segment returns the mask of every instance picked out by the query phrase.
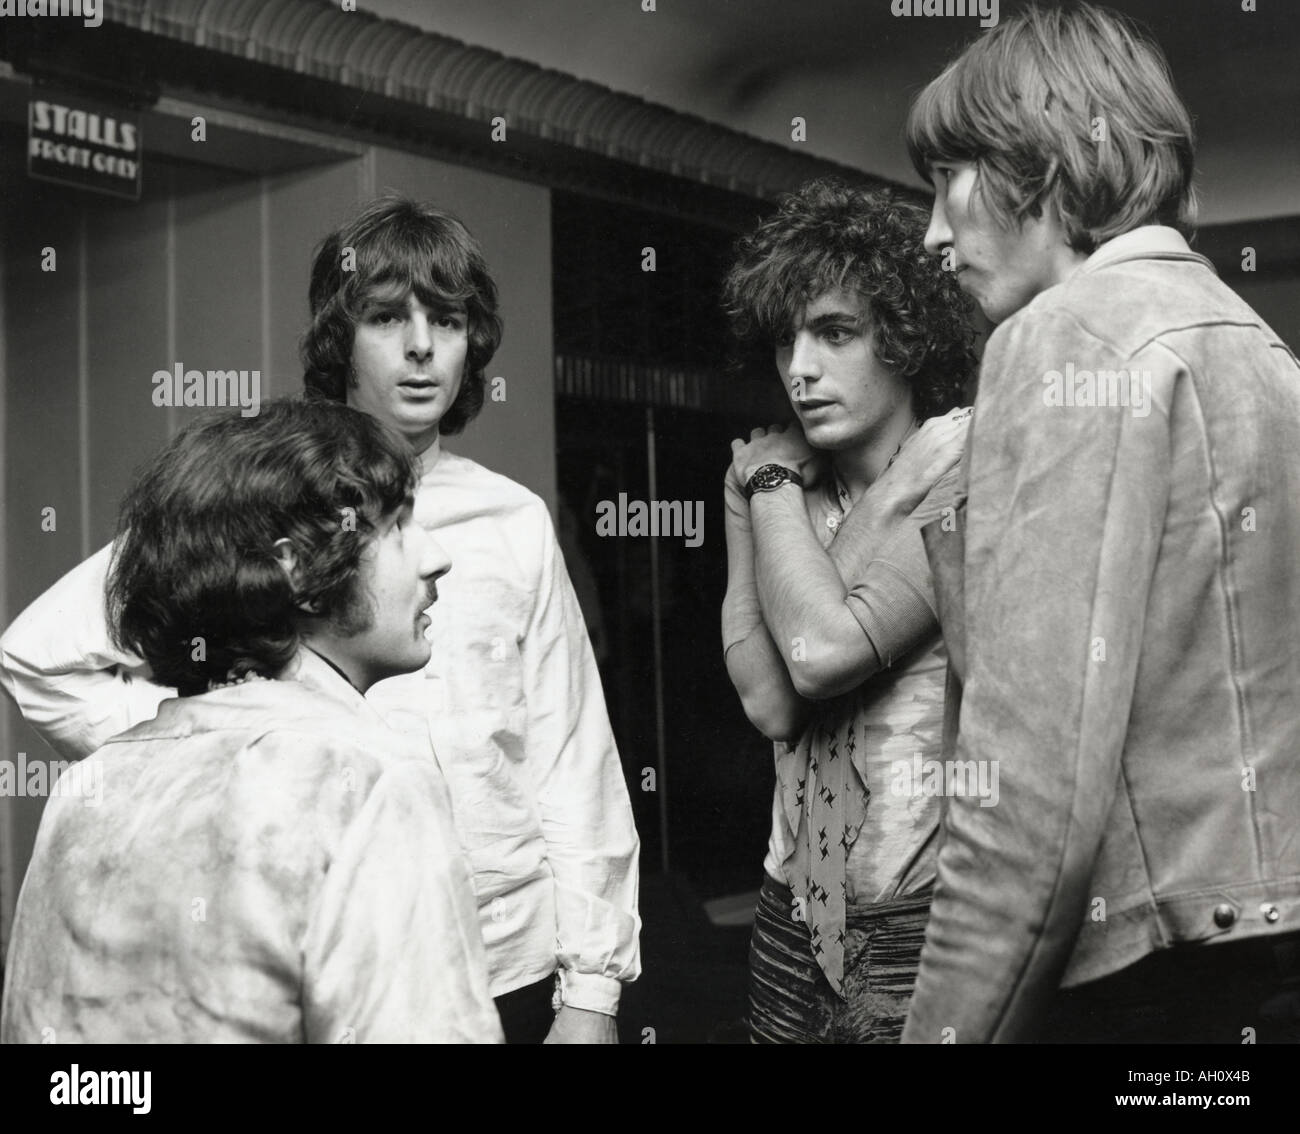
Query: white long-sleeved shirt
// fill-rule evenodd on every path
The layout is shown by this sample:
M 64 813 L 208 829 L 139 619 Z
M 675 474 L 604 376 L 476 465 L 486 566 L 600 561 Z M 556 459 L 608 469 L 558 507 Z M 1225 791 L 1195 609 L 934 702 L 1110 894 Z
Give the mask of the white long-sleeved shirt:
M 63 776 L 48 802 L 17 911 L 0 1027 L 2 1042 L 501 1042 L 501 1027 L 488 990 L 486 965 L 468 867 L 457 843 L 446 784 L 435 766 L 389 730 L 356 690 L 311 651 L 301 650 L 278 680 L 257 680 L 163 703 L 156 718 L 115 737 Z
M 639 976 L 638 837 L 590 643 L 544 502 L 528 489 L 471 461 L 435 448 L 425 454 L 415 518 L 440 541 L 452 559 L 452 571 L 439 582 L 440 600 L 430 608 L 432 658 L 425 671 L 380 682 L 366 696 L 392 728 L 425 740 L 450 786 L 457 830 L 473 871 L 493 997 L 535 982 L 559 968 L 565 1005 L 615 1014 L 622 982 Z M 124 729 L 149 718 L 173 691 L 152 685 L 142 661 L 111 646 L 102 598 L 111 549 L 105 548 L 65 576 L 22 613 L 0 640 L 0 685 L 13 697 L 27 721 L 64 757 L 81 758 Z

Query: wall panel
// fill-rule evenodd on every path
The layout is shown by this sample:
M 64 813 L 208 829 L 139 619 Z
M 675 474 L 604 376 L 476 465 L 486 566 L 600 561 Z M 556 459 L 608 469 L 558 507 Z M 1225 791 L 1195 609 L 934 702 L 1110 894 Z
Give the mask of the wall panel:
M 265 179 L 264 188 L 269 285 L 267 290 L 268 374 L 263 377 L 278 396 L 295 393 L 301 389 L 302 369 L 296 347 L 310 315 L 307 295 L 312 253 L 319 241 L 348 215 L 362 191 L 361 161 L 349 161 Z
M 244 370 L 261 374 L 264 359 L 262 307 L 264 291 L 262 248 L 261 186 L 259 180 L 209 168 L 177 167 L 174 174 L 175 310 L 175 356 L 158 364 L 170 368 L 181 362 L 185 370 Z M 177 415 L 182 426 L 199 413 L 222 411 L 182 408 Z M 261 395 L 269 396 L 263 381 Z
M 3 283 L 5 400 L 3 450 L 5 497 L 3 556 L 5 560 L 3 614 L 5 625 L 36 595 L 81 559 L 87 536 L 83 526 L 85 469 L 82 436 L 81 328 L 84 312 L 82 225 L 79 200 L 70 192 L 35 185 L 11 161 L 0 171 L 5 183 L 5 208 L 0 219 Z M 22 797 L 0 799 L 6 838 L 14 853 L 0 859 L 0 937 L 7 943 L 13 909 L 44 801 Z M 52 755 L 6 698 L 5 760 L 16 761 L 21 751 L 32 761 Z M 41 270 L 42 248 L 54 248 L 56 271 Z M 42 530 L 42 508 L 52 507 L 54 530 Z
M 170 366 L 168 190 L 168 170 L 156 170 L 151 178 L 152 191 L 138 204 L 97 203 L 88 210 L 87 233 L 88 240 L 87 335 L 89 428 L 88 435 L 90 543 L 95 548 L 111 538 L 121 497 L 135 469 L 164 443 L 169 434 L 169 411 L 153 406 L 153 372 Z

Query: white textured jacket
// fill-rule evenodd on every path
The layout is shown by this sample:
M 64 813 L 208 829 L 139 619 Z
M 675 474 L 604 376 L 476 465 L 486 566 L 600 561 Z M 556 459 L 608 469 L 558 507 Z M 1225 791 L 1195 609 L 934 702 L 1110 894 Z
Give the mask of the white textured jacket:
M 445 783 L 435 767 L 384 725 L 360 694 L 314 654 L 302 650 L 278 680 L 253 680 L 198 696 L 168 699 L 153 719 L 117 736 L 66 774 L 47 804 L 17 910 L 7 970 L 0 1040 L 11 1042 L 501 1042 L 501 1027 L 487 987 L 486 964 L 467 867 L 457 844 Z M 92 770 L 96 793 L 61 791 L 68 778 L 84 778 Z

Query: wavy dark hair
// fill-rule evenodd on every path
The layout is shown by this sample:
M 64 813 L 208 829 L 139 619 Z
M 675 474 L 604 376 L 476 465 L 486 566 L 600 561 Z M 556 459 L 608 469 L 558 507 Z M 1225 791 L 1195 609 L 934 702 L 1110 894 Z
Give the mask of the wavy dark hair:
M 1051 207 L 1062 221 L 1070 247 L 1088 254 L 1105 241 L 1144 224 L 1166 224 L 1189 234 L 1196 214 L 1193 174 L 1195 143 L 1192 121 L 1176 91 L 1163 53 L 1141 26 L 1123 15 L 1085 3 L 1061 8 L 1028 7 L 982 35 L 921 92 L 911 108 L 905 134 L 912 164 L 928 183 L 932 162 L 960 160 L 976 164 L 978 189 L 993 215 L 1008 228 Z
M 272 677 L 298 650 L 304 610 L 346 629 L 368 601 L 360 586 L 360 560 L 380 518 L 402 505 L 416 484 L 416 460 L 403 440 L 372 417 L 334 402 L 314 398 L 268 401 L 253 419 L 236 414 L 205 418 L 186 428 L 140 471 L 121 508 L 107 592 L 109 623 L 117 646 L 135 651 L 149 663 L 155 680 L 188 695 L 204 692 L 210 683 L 254 673 Z M 292 585 L 273 548 L 284 537 L 291 541 L 299 567 L 298 585 Z
M 482 410 L 486 369 L 503 337 L 497 290 L 477 241 L 458 218 L 431 205 L 394 195 L 377 197 L 340 228 L 329 234 L 315 251 L 309 287 L 311 322 L 300 343 L 305 388 L 336 401 L 345 401 L 348 387 L 356 383 L 351 364 L 355 328 L 368 297 L 377 291 L 397 288 L 437 311 L 463 304 L 467 311 L 468 345 L 465 370 L 458 396 L 439 422 L 440 434 L 457 434 Z M 345 270 L 344 253 L 351 250 L 349 270 Z
M 867 190 L 830 178 L 808 182 L 781 200 L 778 211 L 737 242 L 735 261 L 723 285 L 723 303 L 736 343 L 736 365 L 772 367 L 772 350 L 792 334 L 808 304 L 834 288 L 857 294 L 867 304 L 876 356 L 911 383 L 913 411 L 922 418 L 940 415 L 963 403 L 976 363 L 968 315 L 972 308 L 952 277 L 922 246 L 929 219 L 925 210 L 891 189 Z

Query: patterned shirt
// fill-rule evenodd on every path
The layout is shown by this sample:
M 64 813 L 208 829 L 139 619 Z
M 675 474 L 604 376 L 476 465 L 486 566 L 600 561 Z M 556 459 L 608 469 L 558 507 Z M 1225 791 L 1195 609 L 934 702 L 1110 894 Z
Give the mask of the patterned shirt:
M 841 980 L 840 918 L 830 917 L 825 941 L 819 912 L 832 897 L 815 878 L 814 863 L 830 858 L 837 842 L 844 856 L 843 876 L 825 884 L 840 886 L 839 900 L 845 903 L 879 903 L 912 896 L 934 884 L 942 799 L 914 774 L 916 762 L 936 759 L 941 753 L 947 656 L 937 622 L 932 582 L 919 528 L 956 502 L 957 474 L 955 469 L 940 479 L 922 502 L 884 537 L 868 563 L 853 565 L 847 601 L 884 667 L 856 689 L 818 705 L 797 744 L 775 743 L 776 786 L 765 872 L 788 885 L 805 907 L 794 916 L 811 924 L 814 952 L 837 991 Z M 824 547 L 834 539 L 852 503 L 841 492 L 832 503 L 820 487 L 805 494 L 810 519 Z M 833 804 L 842 827 L 832 831 L 818 802 Z M 873 499 L 868 493 L 857 506 L 872 507 Z

